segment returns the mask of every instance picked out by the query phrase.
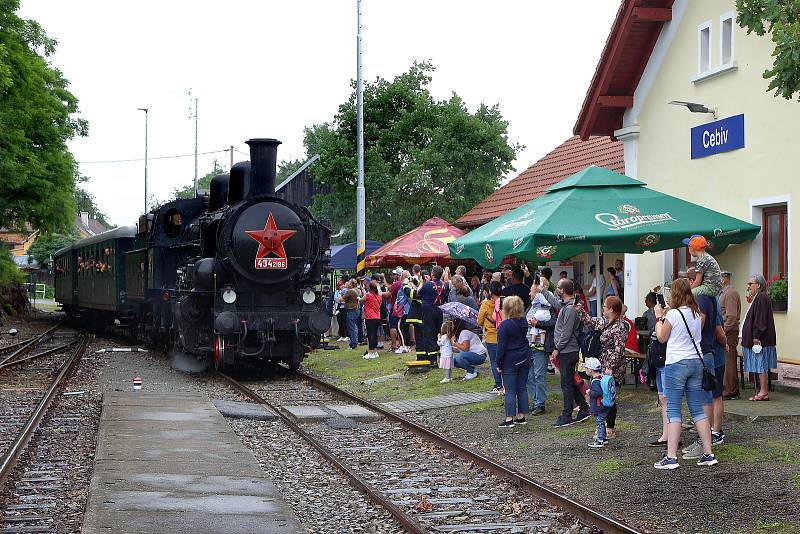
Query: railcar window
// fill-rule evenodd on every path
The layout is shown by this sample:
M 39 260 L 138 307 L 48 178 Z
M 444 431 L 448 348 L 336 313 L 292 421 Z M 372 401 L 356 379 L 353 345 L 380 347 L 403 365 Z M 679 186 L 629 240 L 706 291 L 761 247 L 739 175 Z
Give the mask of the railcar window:
M 182 228 L 182 212 L 174 208 L 168 210 L 164 215 L 164 229 L 167 236 L 171 238 L 174 238 L 180 235 Z

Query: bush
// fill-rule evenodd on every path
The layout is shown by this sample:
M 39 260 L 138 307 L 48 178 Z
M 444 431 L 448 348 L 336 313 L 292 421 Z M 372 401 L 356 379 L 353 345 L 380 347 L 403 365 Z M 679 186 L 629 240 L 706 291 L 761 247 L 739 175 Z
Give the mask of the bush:
M 24 276 L 14 262 L 9 251 L 4 247 L 0 247 L 0 288 L 22 284 L 24 281 Z
M 767 291 L 769 298 L 773 301 L 788 301 L 788 280 L 777 275 L 775 275 L 767 282 Z
M 53 286 L 47 285 L 45 287 L 45 294 L 44 298 L 47 299 L 53 299 L 54 297 L 55 288 Z

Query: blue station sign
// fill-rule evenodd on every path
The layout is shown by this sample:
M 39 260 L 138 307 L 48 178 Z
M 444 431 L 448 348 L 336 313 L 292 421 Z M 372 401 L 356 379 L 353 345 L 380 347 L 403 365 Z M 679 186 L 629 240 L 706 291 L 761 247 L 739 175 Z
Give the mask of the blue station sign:
M 744 113 L 691 128 L 691 159 L 697 159 L 745 147 L 744 120 Z

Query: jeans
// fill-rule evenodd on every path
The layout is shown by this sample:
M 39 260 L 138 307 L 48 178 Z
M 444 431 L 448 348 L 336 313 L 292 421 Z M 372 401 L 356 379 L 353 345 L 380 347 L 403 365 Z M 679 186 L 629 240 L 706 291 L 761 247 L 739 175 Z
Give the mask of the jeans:
M 709 394 L 702 389 L 703 366 L 699 358 L 691 358 L 668 364 L 664 367 L 664 387 L 667 404 L 667 417 L 669 423 L 682 422 L 681 408 L 682 398 L 685 393 L 688 409 L 695 423 L 706 418 L 703 407 L 708 401 Z M 704 360 L 708 366 L 713 366 L 713 356 L 707 355 Z
M 534 408 L 540 407 L 544 408 L 547 395 L 547 390 L 546 375 L 548 360 L 546 352 L 533 350 L 532 353 L 532 363 L 527 380 L 527 390 L 533 402 Z
M 464 369 L 469 373 L 475 373 L 475 365 L 481 365 L 486 359 L 486 354 L 479 354 L 472 352 L 462 352 L 454 357 L 454 366 L 460 368 Z
M 595 414 L 595 419 L 597 431 L 597 441 L 601 442 L 607 440 L 606 427 L 606 414 Z
M 508 367 L 502 371 L 502 377 L 505 388 L 505 411 L 506 417 L 512 417 L 516 415 L 524 416 L 528 411 L 528 397 L 526 389 L 526 382 L 530 367 L 529 363 L 522 364 Z
M 368 342 L 368 350 L 376 350 L 378 343 L 378 330 L 381 326 L 381 319 L 366 319 L 366 326 Z
M 579 352 L 572 352 L 568 353 L 559 353 L 560 373 L 560 382 L 564 405 L 562 415 L 571 419 L 574 405 L 576 404 L 581 407 L 582 412 L 588 411 L 588 404 L 575 383 L 574 377 L 579 356 Z
M 358 335 L 358 321 L 359 317 L 357 309 L 351 309 L 346 311 L 346 316 L 347 328 L 349 339 L 349 345 L 351 349 L 355 349 L 358 345 L 359 340 Z
M 497 369 L 496 364 L 497 348 L 497 344 L 485 342 L 484 344 L 487 350 L 488 355 L 490 360 L 490 365 L 491 369 L 494 379 L 495 383 L 495 387 L 499 388 L 502 387 L 503 383 L 500 372 Z

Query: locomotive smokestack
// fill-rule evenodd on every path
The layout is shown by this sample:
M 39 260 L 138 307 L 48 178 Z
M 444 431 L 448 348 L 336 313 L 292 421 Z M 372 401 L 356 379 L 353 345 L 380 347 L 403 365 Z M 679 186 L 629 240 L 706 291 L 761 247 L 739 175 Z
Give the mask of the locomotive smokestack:
M 246 141 L 250 148 L 250 154 L 251 166 L 249 180 L 246 196 L 250 198 L 263 195 L 274 195 L 276 186 L 277 148 L 281 142 L 275 139 L 269 139 L 259 138 Z

